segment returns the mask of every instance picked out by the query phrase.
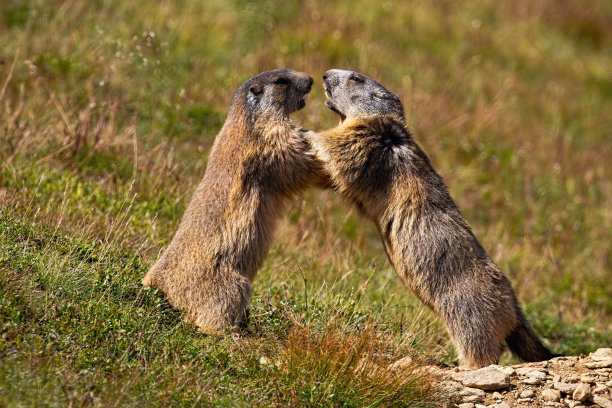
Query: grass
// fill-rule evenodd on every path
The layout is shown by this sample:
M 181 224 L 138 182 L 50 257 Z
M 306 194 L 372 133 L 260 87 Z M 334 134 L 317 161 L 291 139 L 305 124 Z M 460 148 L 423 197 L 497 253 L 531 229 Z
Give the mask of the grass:
M 271 252 L 255 283 L 249 328 L 239 336 L 202 336 L 155 292 L 141 288 L 139 281 L 172 237 L 192 192 L 204 173 L 208 151 L 225 117 L 232 94 L 242 81 L 264 70 L 283 67 L 309 72 L 316 80 L 308 106 L 294 118 L 313 130 L 332 127 L 338 119 L 324 107 L 320 76 L 329 68 L 352 68 L 377 79 L 401 96 L 412 128 L 485 248 L 510 278 L 532 324 L 556 352 L 578 354 L 608 345 L 612 334 L 612 268 L 610 257 L 612 147 L 611 8 L 607 1 L 517 2 L 507 6 L 479 0 L 467 6 L 446 2 L 320 2 L 170 1 L 146 3 L 140 1 L 10 0 L 0 5 L 0 278 L 0 406 L 346 406 L 436 406 L 446 399 L 415 366 L 397 374 L 388 365 L 405 355 L 456 362 L 456 355 L 439 320 L 404 289 L 389 265 L 374 227 L 359 217 L 331 192 L 313 190 L 296 199 L 280 226 Z M 516 362 L 506 355 L 501 363 Z

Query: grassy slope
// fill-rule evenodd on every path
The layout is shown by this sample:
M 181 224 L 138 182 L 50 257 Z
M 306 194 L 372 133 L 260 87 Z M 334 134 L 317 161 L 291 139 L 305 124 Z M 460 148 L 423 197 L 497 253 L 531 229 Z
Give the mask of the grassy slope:
M 480 0 L 468 7 L 437 1 L 407 3 L 343 1 L 333 3 L 303 2 L 179 1 L 150 2 L 10 1 L 0 4 L 0 171 L 0 405 L 141 405 L 144 401 L 160 405 L 263 406 L 379 406 L 433 404 L 433 392 L 416 373 L 396 377 L 386 369 L 387 363 L 408 353 L 454 361 L 454 352 L 439 321 L 405 291 L 388 264 L 374 229 L 329 192 L 311 191 L 296 201 L 281 225 L 269 258 L 256 280 L 249 332 L 240 337 L 203 337 L 154 293 L 140 289 L 139 280 L 171 237 L 193 189 L 205 170 L 207 152 L 224 118 L 232 93 L 242 81 L 261 71 L 283 66 L 311 73 L 320 86 L 320 74 L 332 67 L 357 69 L 383 82 L 403 98 L 411 126 L 484 246 L 511 279 L 536 329 L 561 353 L 588 352 L 612 337 L 612 285 L 610 260 L 612 128 L 612 33 L 608 22 L 612 12 L 607 2 L 515 2 L 511 8 Z M 338 120 L 323 107 L 321 87 L 315 85 L 309 107 L 295 116 L 307 127 L 322 130 Z

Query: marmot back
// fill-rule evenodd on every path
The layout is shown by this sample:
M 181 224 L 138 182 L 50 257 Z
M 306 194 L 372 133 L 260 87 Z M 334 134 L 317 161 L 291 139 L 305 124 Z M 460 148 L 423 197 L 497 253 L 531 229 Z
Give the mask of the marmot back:
M 312 87 L 312 78 L 304 73 L 281 69 L 260 74 L 246 81 L 234 95 L 227 118 L 212 147 L 206 172 L 182 218 L 177 232 L 167 249 L 143 279 L 143 285 L 159 288 L 174 307 L 186 309 L 186 319 L 198 325 L 202 331 L 211 332 L 238 326 L 245 321 L 246 309 L 252 293 L 251 284 L 268 252 L 277 221 L 282 214 L 288 199 L 308 186 L 315 179 L 316 170 L 309 143 L 304 138 L 305 131 L 298 129 L 288 116 L 305 106 L 304 97 Z
M 443 319 L 464 365 L 476 367 L 497 363 L 505 344 L 524 361 L 548 360 L 554 356 L 541 342 L 530 326 L 520 308 L 510 282 L 481 246 L 451 197 L 441 178 L 434 170 L 427 156 L 414 140 L 407 128 L 402 105 L 398 97 L 378 83 L 363 75 L 353 71 L 331 70 L 323 75 L 328 107 L 340 115 L 342 121 L 339 126 L 319 134 L 313 134 L 312 142 L 324 169 L 339 192 L 376 223 L 390 261 L 407 287 Z

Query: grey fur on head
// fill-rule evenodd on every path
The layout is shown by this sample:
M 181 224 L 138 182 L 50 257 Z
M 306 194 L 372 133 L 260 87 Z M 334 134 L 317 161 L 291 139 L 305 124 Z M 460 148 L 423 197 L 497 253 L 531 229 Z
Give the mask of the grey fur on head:
M 342 120 L 353 117 L 363 117 L 392 114 L 404 119 L 404 108 L 399 97 L 379 83 L 356 71 L 333 69 L 328 71 L 323 75 L 324 87 L 328 98 L 325 103 L 327 107 L 339 114 Z
M 245 82 L 236 93 L 236 97 L 246 97 L 246 103 L 250 114 L 259 116 L 265 113 L 269 115 L 275 113 L 287 117 L 292 113 L 303 108 L 306 104 L 304 99 L 305 95 L 310 92 L 313 81 L 311 77 L 306 74 L 293 71 L 286 69 L 278 69 L 271 71 L 265 72 L 254 77 Z M 279 88 L 286 88 L 284 92 L 279 92 Z

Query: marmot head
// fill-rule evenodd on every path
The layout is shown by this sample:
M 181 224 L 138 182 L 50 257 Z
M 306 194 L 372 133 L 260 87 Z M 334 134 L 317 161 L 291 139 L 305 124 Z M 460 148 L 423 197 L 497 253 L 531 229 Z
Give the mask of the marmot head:
M 345 70 L 333 69 L 328 71 L 323 75 L 324 87 L 328 99 L 324 102 L 328 108 L 340 115 L 342 121 L 347 118 L 386 115 L 395 115 L 404 119 L 404 110 L 401 101 L 397 95 L 387 89 L 379 83 L 358 72 Z
M 251 118 L 277 116 L 287 117 L 292 113 L 303 108 L 306 104 L 304 98 L 311 90 L 313 79 L 305 73 L 293 71 L 288 69 L 279 69 L 262 73 L 246 81 L 236 92 L 232 106 L 242 105 L 247 113 Z

